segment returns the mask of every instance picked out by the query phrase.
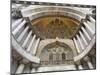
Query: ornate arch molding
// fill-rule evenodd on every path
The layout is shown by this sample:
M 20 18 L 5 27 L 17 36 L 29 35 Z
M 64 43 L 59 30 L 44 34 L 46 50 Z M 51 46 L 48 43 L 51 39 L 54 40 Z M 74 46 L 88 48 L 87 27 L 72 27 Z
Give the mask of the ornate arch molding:
M 57 6 L 51 6 L 53 7 L 49 6 L 41 6 L 39 7 L 38 5 L 38 8 L 34 6 L 30 6 L 25 9 L 24 9 L 20 11 L 23 13 L 23 16 L 26 16 L 30 14 L 39 12 L 48 11 L 56 11 L 54 10 L 59 11 L 61 11 L 73 13 L 78 14 L 81 16 L 85 16 L 87 14 L 84 14 L 82 10 L 80 12 L 80 9 L 73 8 L 60 6 L 59 7 Z
M 58 14 L 61 15 L 73 18 L 79 21 L 82 21 L 80 20 L 86 17 L 86 13 L 83 13 L 83 10 L 79 11 L 81 10 L 75 8 L 63 7 L 59 6 L 59 7 L 54 6 L 50 7 L 49 6 L 39 7 L 37 8 L 33 6 L 34 7 L 31 6 L 29 7 L 28 7 L 25 9 L 21 10 L 23 17 L 29 17 L 29 19 L 30 21 L 37 18 L 45 16 Z
M 41 40 L 41 41 L 38 48 L 36 55 L 36 56 L 40 57 L 41 52 L 43 49 L 44 48 L 49 45 L 53 43 L 58 42 L 65 45 L 65 46 L 69 46 L 67 47 L 71 48 L 72 51 L 74 56 L 78 55 L 77 54 L 76 49 L 75 51 L 76 47 L 75 49 L 74 44 L 72 40 L 68 39 L 61 39 L 55 38 L 57 39 L 51 39 Z
M 58 41 L 57 41 L 50 43 L 45 46 L 44 47 L 41 51 L 40 56 L 41 64 L 44 65 L 48 65 L 53 64 L 51 65 L 64 64 L 68 65 L 66 64 L 70 65 L 74 64 L 74 60 L 73 59 L 74 57 L 72 49 L 66 44 L 62 42 Z
M 43 50 L 54 47 L 55 46 L 61 46 L 69 49 L 72 50 L 68 45 L 64 43 L 59 41 L 55 41 L 55 42 L 48 44 L 43 48 Z

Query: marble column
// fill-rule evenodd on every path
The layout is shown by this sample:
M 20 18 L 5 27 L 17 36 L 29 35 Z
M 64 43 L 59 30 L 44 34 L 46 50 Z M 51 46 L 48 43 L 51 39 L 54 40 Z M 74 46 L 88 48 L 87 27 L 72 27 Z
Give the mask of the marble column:
M 25 46 L 27 43 L 29 39 L 32 34 L 32 30 L 31 30 L 25 40 L 23 44 L 22 43 L 22 47 L 26 47 Z
M 87 63 L 90 69 L 93 69 L 93 65 L 92 64 L 88 59 Z
M 26 34 L 29 28 L 28 25 L 22 32 L 17 39 L 18 42 L 20 42 L 24 36 L 25 34 L 25 32 Z
M 13 35 L 17 35 L 15 34 L 25 25 L 26 21 L 24 20 L 21 24 L 16 27 L 16 28 L 13 32 L 12 31 Z
M 84 43 L 85 43 L 85 44 L 87 47 L 88 43 L 85 37 L 81 31 L 79 31 L 79 33 L 81 37 L 82 38 Z
M 83 23 L 86 27 L 91 33 L 93 35 L 95 33 L 92 29 L 88 24 L 87 22 L 83 22 Z
M 95 19 L 93 17 L 89 16 L 90 21 L 94 24 L 95 24 Z
M 89 34 L 88 34 L 84 27 L 82 27 L 82 29 L 84 33 L 90 42 L 91 38 Z
M 85 48 L 83 44 L 81 39 L 80 39 L 79 35 L 76 35 L 77 38 L 79 42 L 82 49 L 83 50 Z
M 20 64 L 17 69 L 16 72 L 16 74 L 22 73 L 25 66 L 24 64 Z
M 93 66 L 91 62 L 90 63 L 90 59 L 87 55 L 85 58 L 84 56 L 84 60 L 87 62 L 89 69 L 93 69 Z
M 73 39 L 76 47 L 77 52 L 80 53 L 81 52 L 78 44 L 76 38 L 75 40 L 75 36 Z
M 21 23 L 22 19 L 23 18 L 17 20 L 13 23 L 12 24 L 12 30 L 16 29 L 14 28 L 16 27 Z
M 35 46 L 32 52 L 32 54 L 34 54 L 35 55 L 40 41 L 40 39 L 39 37 L 36 41 Z
M 30 52 L 30 50 L 34 41 L 35 41 L 36 35 L 34 35 L 27 49 L 28 52 Z

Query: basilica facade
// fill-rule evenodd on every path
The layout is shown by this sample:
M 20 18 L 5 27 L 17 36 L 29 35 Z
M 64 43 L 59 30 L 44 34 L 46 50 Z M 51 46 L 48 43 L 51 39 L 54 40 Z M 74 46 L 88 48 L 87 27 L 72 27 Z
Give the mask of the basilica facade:
M 91 70 L 96 69 L 96 29 L 96 6 L 92 5 L 85 5 L 69 4 L 55 3 L 37 2 L 25 0 L 11 0 L 11 23 L 12 21 L 11 28 L 11 73 L 14 74 L 27 74 L 31 73 L 50 72 L 58 71 L 87 70 Z

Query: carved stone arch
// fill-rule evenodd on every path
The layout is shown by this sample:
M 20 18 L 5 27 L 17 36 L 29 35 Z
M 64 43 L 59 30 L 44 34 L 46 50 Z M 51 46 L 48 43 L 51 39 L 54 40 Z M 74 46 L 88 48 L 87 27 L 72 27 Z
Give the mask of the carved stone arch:
M 42 50 L 40 56 L 41 64 L 46 65 L 50 65 L 53 64 L 51 65 L 64 64 L 69 64 L 67 65 L 72 64 L 73 64 L 73 57 L 74 57 L 72 49 L 66 44 L 58 41 L 51 43 L 45 46 Z

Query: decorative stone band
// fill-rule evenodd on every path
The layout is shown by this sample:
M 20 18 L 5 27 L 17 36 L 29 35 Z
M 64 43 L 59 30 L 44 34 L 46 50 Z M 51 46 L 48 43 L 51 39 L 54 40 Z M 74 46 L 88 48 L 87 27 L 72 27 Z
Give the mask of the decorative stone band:
M 66 12 L 60 11 L 62 12 L 58 11 L 41 11 L 43 12 L 32 13 L 29 15 L 25 16 L 25 17 L 29 17 L 30 22 L 31 20 L 39 18 L 45 16 L 54 15 L 58 15 L 62 16 L 69 17 L 73 18 L 79 21 L 82 21 L 80 20 L 86 17 L 83 17 L 77 14 L 70 12 Z
M 90 8 L 95 8 L 97 6 L 93 5 L 88 5 L 76 4 L 71 4 L 67 3 L 69 4 L 63 3 L 58 3 L 46 2 L 39 2 L 31 0 L 12 0 L 12 3 L 20 4 L 24 4 L 35 5 L 51 5 L 60 6 L 64 6 L 77 7 Z
M 60 11 L 73 13 L 75 14 L 79 14 L 81 16 L 85 16 L 85 12 L 82 12 L 83 10 L 82 11 L 80 7 L 80 9 L 72 8 L 65 6 L 67 7 L 59 6 L 60 7 L 56 6 L 37 6 L 39 7 L 33 6 L 28 6 L 30 7 L 26 7 L 26 8 L 21 10 L 21 11 L 23 15 L 23 16 L 28 15 L 32 13 L 36 13 L 46 11 L 57 11 L 62 12 Z

